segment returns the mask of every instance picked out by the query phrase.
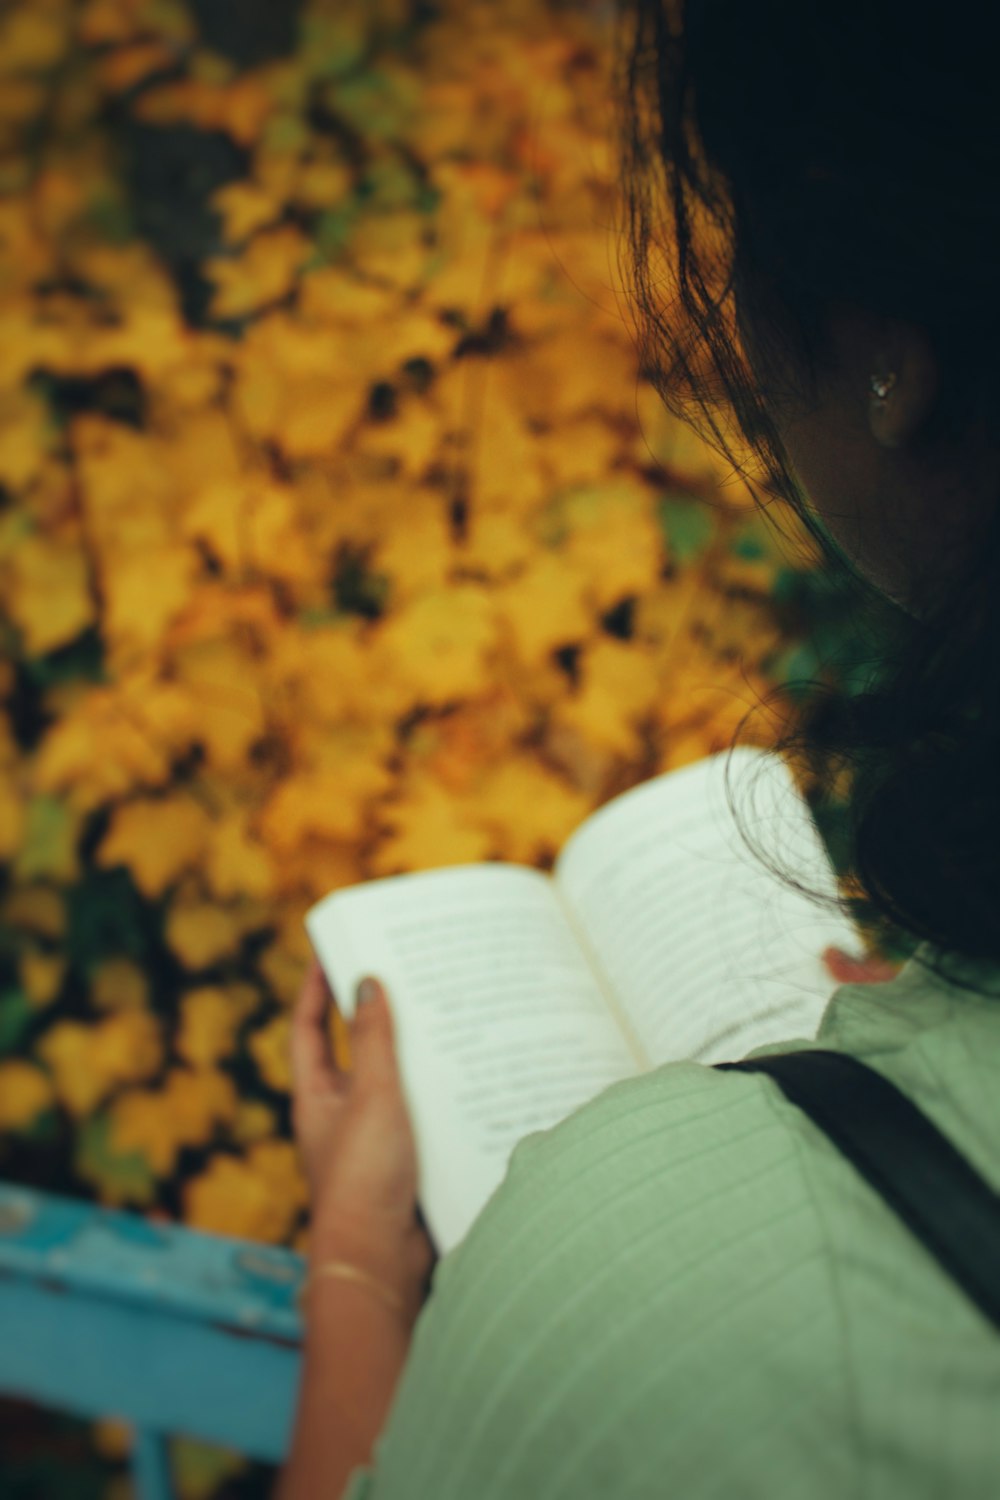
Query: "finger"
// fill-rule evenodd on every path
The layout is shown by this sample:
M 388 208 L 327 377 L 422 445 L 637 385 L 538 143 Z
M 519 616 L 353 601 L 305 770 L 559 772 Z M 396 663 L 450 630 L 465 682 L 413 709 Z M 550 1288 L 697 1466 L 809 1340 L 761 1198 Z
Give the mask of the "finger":
M 293 1087 L 296 1094 L 306 1095 L 342 1090 L 345 1082 L 334 1061 L 327 1028 L 330 1005 L 333 997 L 318 960 L 314 956 L 310 963 L 296 1004 L 292 1012 L 290 1045 Z
M 839 948 L 831 946 L 824 950 L 822 957 L 828 972 L 839 983 L 879 983 L 892 979 L 897 974 L 897 968 L 887 961 L 872 957 L 855 958 Z

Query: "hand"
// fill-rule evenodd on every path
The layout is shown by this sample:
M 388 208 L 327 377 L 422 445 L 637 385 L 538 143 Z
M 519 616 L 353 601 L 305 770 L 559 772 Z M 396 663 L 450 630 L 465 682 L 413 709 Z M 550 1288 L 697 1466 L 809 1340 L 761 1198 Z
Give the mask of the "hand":
M 854 958 L 838 947 L 830 946 L 823 951 L 822 959 L 829 973 L 839 984 L 858 983 L 877 983 L 889 981 L 898 975 L 900 965 L 874 957 Z
M 313 1216 L 310 1238 L 310 1261 L 342 1258 L 370 1272 L 401 1295 L 409 1309 L 419 1311 L 425 1283 L 438 1257 L 418 1217 L 416 1147 L 398 1068 L 393 1019 L 384 987 L 375 998 L 359 1006 L 350 1027 L 351 1072 L 337 1068 L 329 1041 L 329 1006 L 336 1003 L 319 963 L 314 956 L 292 1015 L 291 1056 L 293 1079 L 292 1121 L 309 1185 Z

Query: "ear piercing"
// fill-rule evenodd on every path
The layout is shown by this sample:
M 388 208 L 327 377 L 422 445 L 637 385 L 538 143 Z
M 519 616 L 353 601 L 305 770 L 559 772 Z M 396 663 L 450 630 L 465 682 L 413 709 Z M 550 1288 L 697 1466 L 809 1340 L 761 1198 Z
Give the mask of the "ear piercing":
M 875 398 L 880 402 L 886 399 L 889 392 L 896 383 L 897 377 L 893 372 L 882 378 L 872 374 L 870 380 L 870 388 Z

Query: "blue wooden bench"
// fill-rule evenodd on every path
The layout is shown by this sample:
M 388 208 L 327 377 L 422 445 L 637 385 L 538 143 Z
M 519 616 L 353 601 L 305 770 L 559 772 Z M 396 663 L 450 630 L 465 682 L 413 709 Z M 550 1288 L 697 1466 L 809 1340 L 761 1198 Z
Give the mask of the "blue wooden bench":
M 287 1249 L 148 1221 L 140 1216 L 0 1181 L 0 1392 L 91 1419 L 116 1417 L 133 1425 L 132 1470 L 137 1500 L 172 1500 L 166 1438 L 177 1433 L 279 1465 L 290 1447 L 299 1381 L 303 1326 L 294 1298 L 307 1270 L 304 1256 Z

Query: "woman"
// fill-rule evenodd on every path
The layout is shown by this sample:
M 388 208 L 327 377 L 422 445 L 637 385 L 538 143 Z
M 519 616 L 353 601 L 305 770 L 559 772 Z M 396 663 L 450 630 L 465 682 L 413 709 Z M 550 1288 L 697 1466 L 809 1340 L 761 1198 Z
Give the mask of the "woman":
M 993 69 L 1000 26 L 992 9 L 958 5 L 942 16 L 897 0 L 686 0 L 635 0 L 622 11 L 622 165 L 644 361 L 668 405 L 723 440 L 727 408 L 765 467 L 764 491 L 784 496 L 801 514 L 873 623 L 872 673 L 863 697 L 817 699 L 799 744 L 826 785 L 850 772 L 852 867 L 871 910 L 916 947 L 900 974 L 884 984 L 844 983 L 834 994 L 817 1035 L 757 1049 L 753 1056 L 818 1045 L 866 1060 L 917 1104 L 995 1190 L 1000 1188 L 1000 782 L 1000 573 L 996 253 L 1000 132 Z M 611 1088 L 553 1130 L 532 1135 L 514 1151 L 506 1179 L 462 1244 L 435 1267 L 431 1300 L 420 1310 L 432 1249 L 413 1217 L 415 1176 L 385 997 L 358 1015 L 352 1086 L 329 1075 L 316 1025 L 328 1000 L 314 968 L 295 1019 L 297 1127 L 316 1193 L 304 1392 L 280 1500 L 347 1494 L 351 1500 L 512 1500 L 524 1497 L 706 1497 L 986 1496 L 1000 1487 L 1000 1342 L 996 1330 L 832 1142 L 765 1077 L 676 1063 Z

